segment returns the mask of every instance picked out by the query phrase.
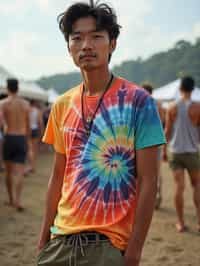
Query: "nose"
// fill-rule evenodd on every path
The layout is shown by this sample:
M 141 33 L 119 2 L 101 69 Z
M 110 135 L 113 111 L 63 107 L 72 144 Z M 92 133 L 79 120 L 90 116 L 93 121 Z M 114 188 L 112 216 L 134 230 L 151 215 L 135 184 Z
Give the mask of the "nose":
M 93 47 L 92 39 L 89 37 L 85 37 L 83 41 L 82 48 L 84 50 L 91 50 Z

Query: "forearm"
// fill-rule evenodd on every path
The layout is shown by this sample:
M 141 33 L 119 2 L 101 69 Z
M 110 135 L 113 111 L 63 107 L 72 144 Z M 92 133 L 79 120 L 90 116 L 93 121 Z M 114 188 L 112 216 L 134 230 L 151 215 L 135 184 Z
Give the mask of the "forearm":
M 50 227 L 53 225 L 54 221 L 57 211 L 58 204 L 61 197 L 61 183 L 58 183 L 57 180 L 51 178 L 48 186 L 48 189 L 46 199 L 46 204 L 44 216 L 42 223 L 40 235 L 38 245 L 38 249 L 42 248 L 50 238 Z
M 130 238 L 127 249 L 127 253 L 133 253 L 136 260 L 138 263 L 134 265 L 139 265 L 139 262 L 141 256 L 142 250 L 148 231 L 152 218 L 155 202 L 157 186 L 157 178 L 156 176 L 153 178 L 151 178 L 145 177 L 150 181 L 146 182 L 141 182 L 140 184 L 140 188 L 138 202 L 136 211 L 135 222 L 133 227 L 133 231 Z

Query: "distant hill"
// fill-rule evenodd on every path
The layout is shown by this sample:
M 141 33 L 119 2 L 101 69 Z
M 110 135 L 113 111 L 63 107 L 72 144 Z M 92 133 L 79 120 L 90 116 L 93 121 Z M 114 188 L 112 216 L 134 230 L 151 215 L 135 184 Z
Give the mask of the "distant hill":
M 176 43 L 174 47 L 167 51 L 163 52 L 157 53 L 145 60 L 139 58 L 136 60 L 132 60 L 124 62 L 121 65 L 114 67 L 113 72 L 124 77 L 129 80 L 139 84 L 145 81 L 151 82 L 154 87 L 158 87 L 163 85 L 176 79 L 184 75 L 190 75 L 194 77 L 196 81 L 197 86 L 200 86 L 200 37 L 193 46 L 190 42 L 182 40 Z
M 196 44 L 191 44 L 190 42 L 182 40 L 179 41 L 170 49 L 168 51 L 157 53 L 145 60 L 141 58 L 134 60 L 124 61 L 119 65 L 114 67 L 112 70 L 115 74 L 123 77 L 138 84 L 147 81 L 151 83 L 154 87 L 158 87 L 163 85 L 176 79 L 186 74 L 192 75 L 195 79 L 198 87 L 200 87 L 200 38 L 198 38 L 195 43 Z M 77 84 L 81 81 L 81 76 L 77 71 L 72 73 L 64 74 L 60 74 L 42 78 L 36 81 L 43 87 L 48 88 L 54 87 L 59 93 L 63 92 Z
M 138 84 L 147 81 L 151 83 L 154 87 L 158 87 L 163 85 L 176 79 L 186 74 L 192 75 L 195 78 L 197 87 L 200 87 L 200 36 L 193 45 L 190 42 L 182 40 L 178 41 L 172 48 L 167 51 L 160 52 L 155 54 L 147 59 L 143 60 L 141 57 L 135 60 L 124 61 L 119 65 L 115 66 L 112 70 L 115 74 L 123 77 Z M 46 89 L 52 88 L 56 89 L 59 93 L 63 93 L 63 92 L 81 82 L 81 75 L 77 72 L 71 72 L 73 73 L 58 74 L 46 77 L 43 77 L 35 81 L 41 86 Z M 4 67 L 0 66 L 0 81 L 4 78 L 13 76 Z
M 71 72 L 73 73 L 63 74 L 58 74 L 47 77 L 43 77 L 36 81 L 40 86 L 46 89 L 53 88 L 60 93 L 61 93 L 71 88 L 75 85 L 81 82 L 81 75 L 77 72 Z

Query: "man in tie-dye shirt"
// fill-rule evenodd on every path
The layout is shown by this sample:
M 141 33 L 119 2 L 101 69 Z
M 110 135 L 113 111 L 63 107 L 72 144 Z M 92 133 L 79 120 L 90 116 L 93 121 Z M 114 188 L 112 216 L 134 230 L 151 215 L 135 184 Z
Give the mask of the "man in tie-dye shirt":
M 59 17 L 59 25 L 67 42 L 69 52 L 75 63 L 81 70 L 83 83 L 69 90 L 58 99 L 52 108 L 45 134 L 43 140 L 54 146 L 55 152 L 54 166 L 48 187 L 46 209 L 42 225 L 38 246 L 38 265 L 55 265 L 120 266 L 139 266 L 142 250 L 152 217 L 156 192 L 156 183 L 157 147 L 165 142 L 164 136 L 155 103 L 148 93 L 134 84 L 120 77 L 114 77 L 108 67 L 111 56 L 116 47 L 116 40 L 119 34 L 120 27 L 117 23 L 116 16 L 111 8 L 106 5 L 89 5 L 85 3 L 79 3 L 73 5 Z

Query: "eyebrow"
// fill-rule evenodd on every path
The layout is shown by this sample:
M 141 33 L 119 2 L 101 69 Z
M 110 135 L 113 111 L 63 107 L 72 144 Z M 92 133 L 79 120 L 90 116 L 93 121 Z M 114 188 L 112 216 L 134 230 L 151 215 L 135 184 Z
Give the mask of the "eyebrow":
M 96 30 L 92 30 L 85 33 L 94 33 L 103 31 L 104 30 L 100 30 L 94 29 Z M 83 33 L 84 32 L 78 31 L 72 31 L 71 35 L 74 35 Z

